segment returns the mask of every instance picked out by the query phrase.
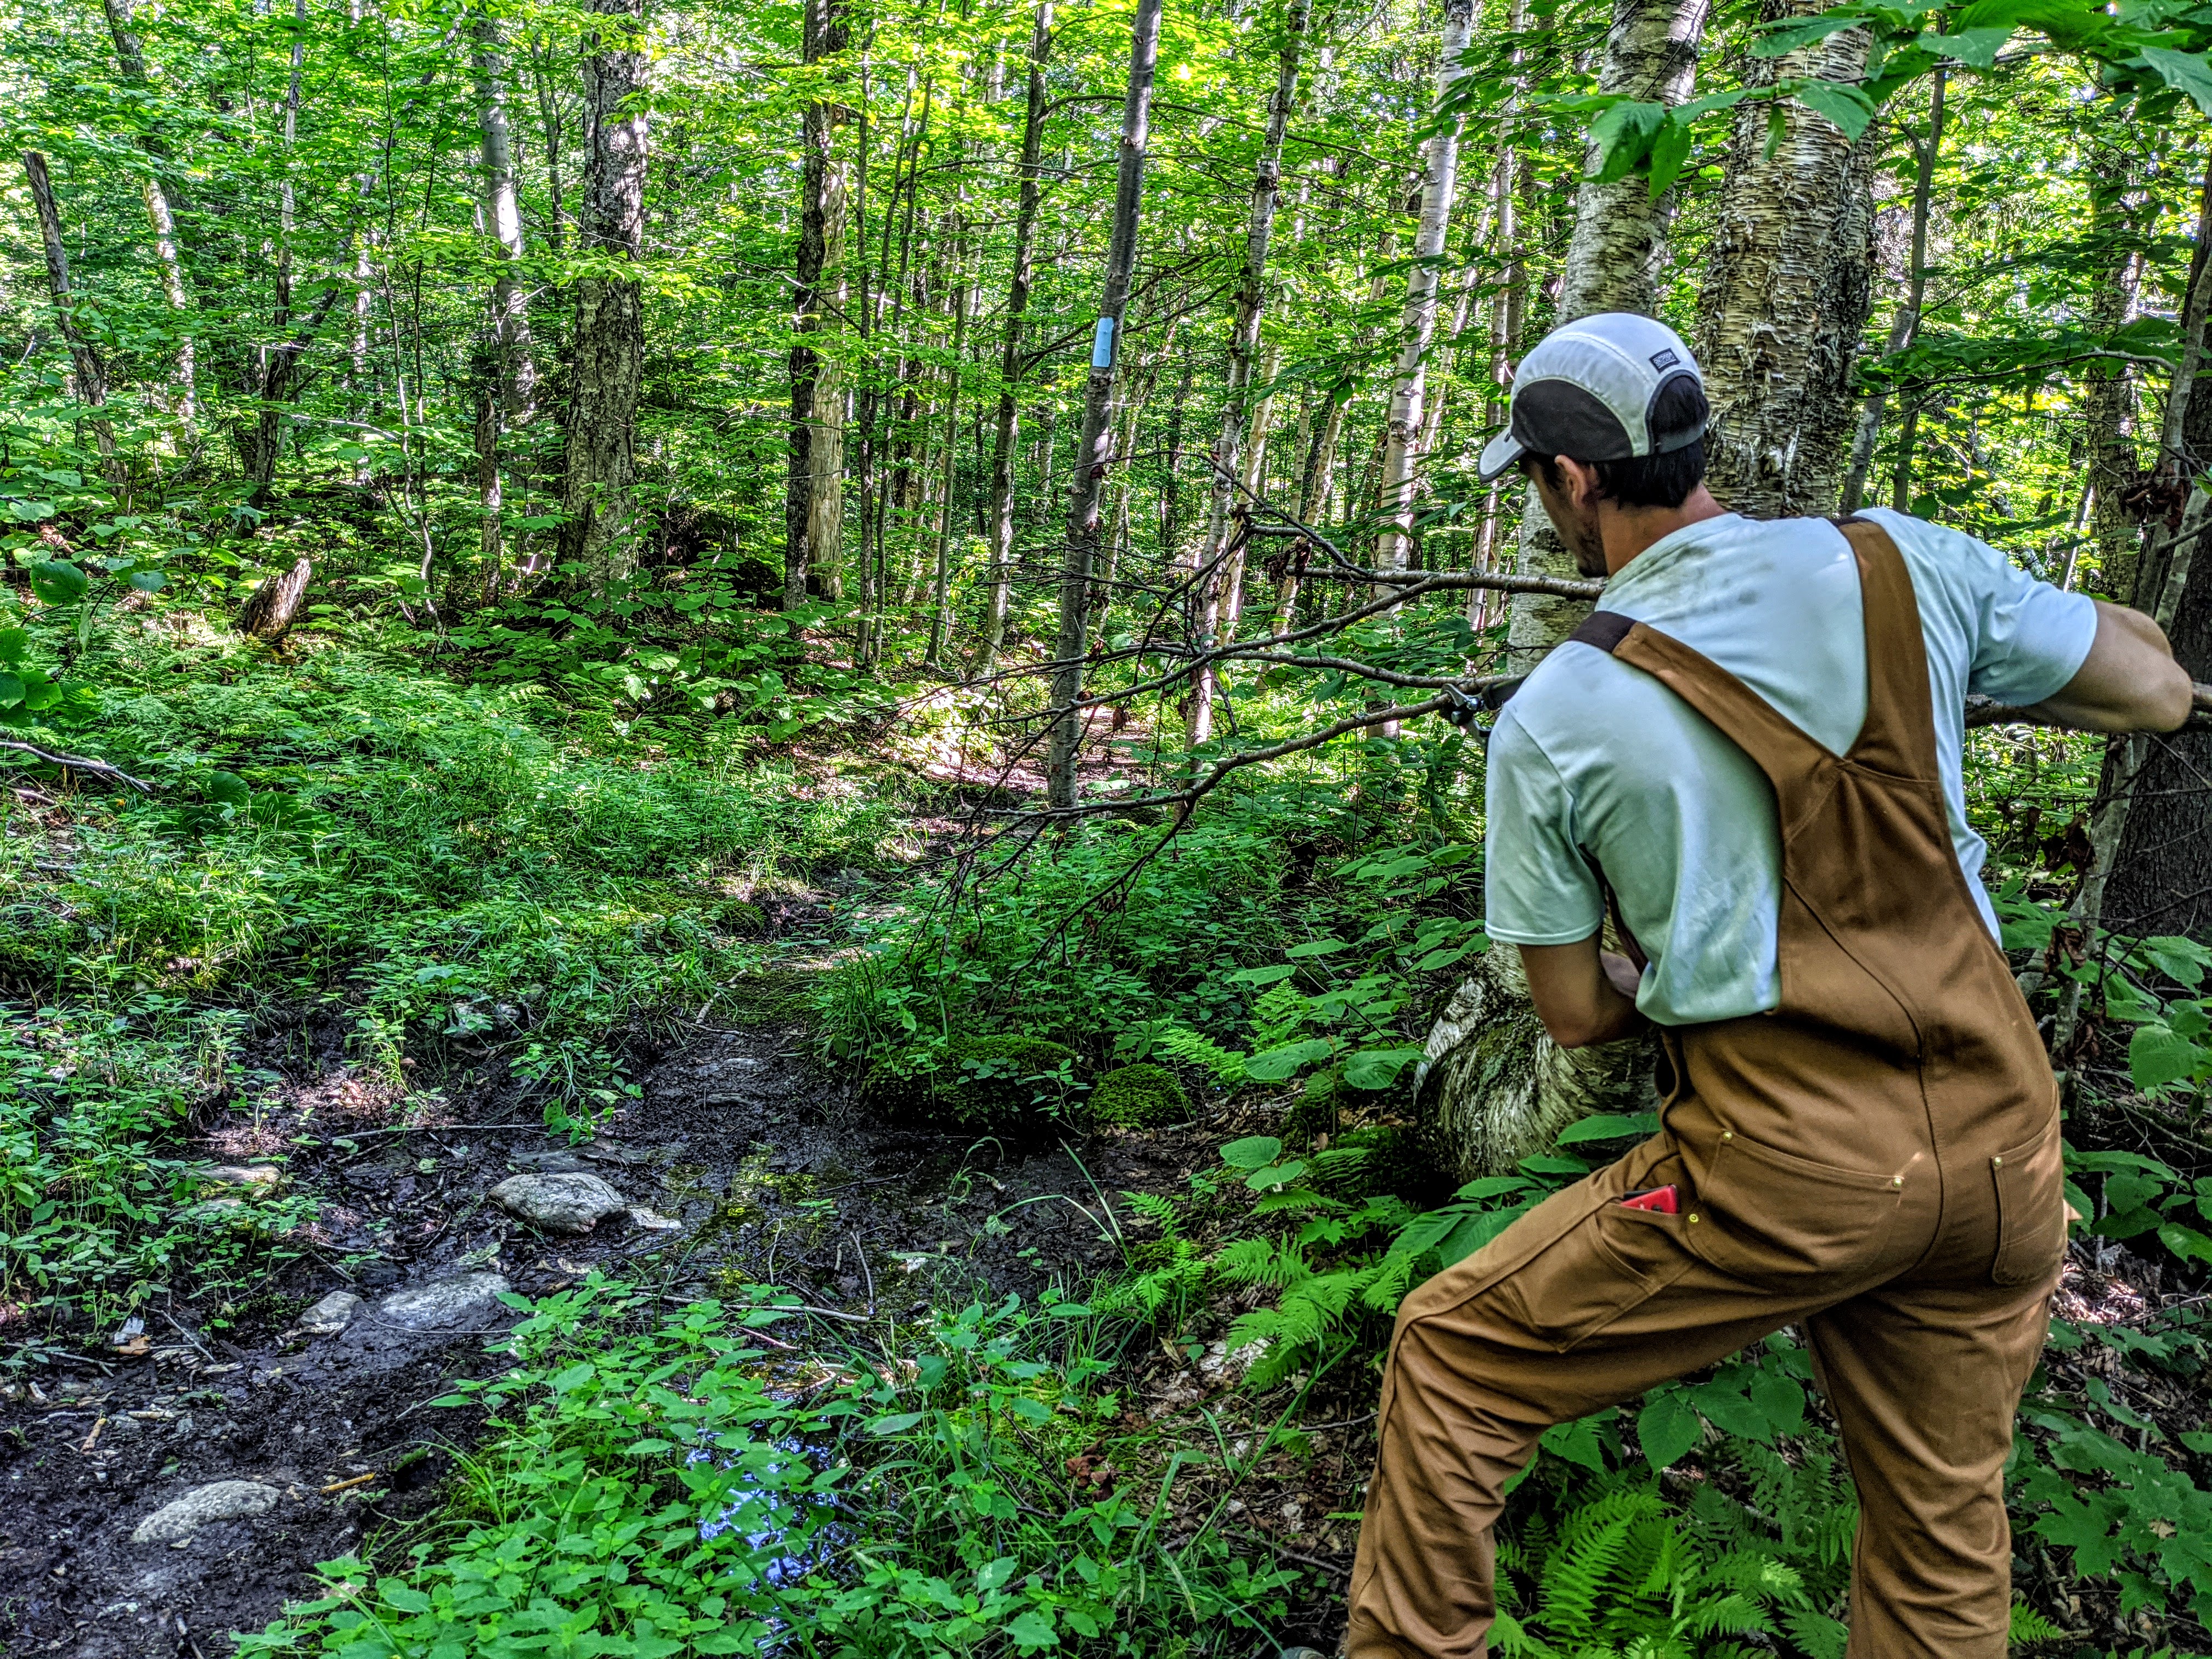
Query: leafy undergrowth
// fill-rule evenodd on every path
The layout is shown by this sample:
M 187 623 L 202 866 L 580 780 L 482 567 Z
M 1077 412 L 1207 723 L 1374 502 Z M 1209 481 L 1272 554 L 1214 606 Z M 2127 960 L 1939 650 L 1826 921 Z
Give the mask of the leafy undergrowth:
M 815 896 L 802 883 L 884 864 L 896 802 L 878 782 L 753 751 L 759 732 L 730 725 L 678 729 L 689 747 L 613 740 L 594 717 L 526 687 L 475 690 L 362 648 L 310 647 L 291 662 L 208 635 L 181 613 L 71 641 L 50 609 L 18 632 L 19 653 L 55 660 L 67 651 L 99 684 L 67 735 L 154 786 L 152 793 L 60 793 L 52 783 L 0 792 L 0 1340 L 112 1319 L 160 1291 L 244 1280 L 287 1253 L 307 1202 L 211 1193 L 177 1150 L 194 1117 L 270 1091 L 279 1073 L 240 1061 L 240 1038 L 272 1012 L 330 1034 L 325 1051 L 291 1057 L 308 1072 L 333 1064 L 395 1100 L 417 1094 L 444 1056 L 488 1066 L 525 1109 L 557 1127 L 583 1121 L 631 1093 L 625 1048 L 713 999 L 767 958 L 762 935 Z

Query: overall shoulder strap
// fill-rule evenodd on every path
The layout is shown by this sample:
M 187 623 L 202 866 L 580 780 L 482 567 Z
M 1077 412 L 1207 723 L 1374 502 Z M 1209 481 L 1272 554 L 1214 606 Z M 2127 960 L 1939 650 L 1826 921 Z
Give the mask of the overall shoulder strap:
M 1910 572 L 1892 537 L 1876 522 L 1850 515 L 1835 521 L 1855 553 L 1861 580 L 1867 665 L 1868 704 L 1865 722 L 1848 756 L 1854 762 L 1898 775 L 1932 779 L 1937 773 L 1932 698 L 1924 638 Z
M 1788 799 L 1795 784 L 1836 757 L 1737 678 L 1692 648 L 1663 633 L 1620 614 L 1595 611 L 1569 636 L 1571 641 L 1589 645 L 1652 675 L 1712 723 L 1765 772 L 1779 794 Z

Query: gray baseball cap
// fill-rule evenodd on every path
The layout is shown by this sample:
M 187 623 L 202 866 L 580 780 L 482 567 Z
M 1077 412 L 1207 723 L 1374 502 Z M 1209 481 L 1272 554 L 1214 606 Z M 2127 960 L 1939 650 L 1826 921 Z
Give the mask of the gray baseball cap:
M 1635 313 L 1604 313 L 1583 318 L 1553 330 L 1525 356 L 1514 375 L 1508 428 L 1488 441 L 1479 461 L 1479 477 L 1486 483 L 1516 466 L 1525 453 L 1568 457 L 1583 461 L 1615 460 L 1673 452 L 1698 441 L 1707 428 L 1702 396 L 1693 402 L 1698 412 L 1693 423 L 1665 428 L 1654 417 L 1661 390 L 1686 377 L 1703 391 L 1702 374 L 1683 341 L 1669 327 Z

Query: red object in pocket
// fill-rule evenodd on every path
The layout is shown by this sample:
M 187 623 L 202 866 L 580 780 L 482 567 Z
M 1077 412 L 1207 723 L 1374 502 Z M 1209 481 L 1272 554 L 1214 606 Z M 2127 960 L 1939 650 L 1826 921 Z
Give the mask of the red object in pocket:
M 1620 1200 L 1620 1206 L 1670 1215 L 1679 1213 L 1677 1187 L 1671 1184 L 1633 1193 Z

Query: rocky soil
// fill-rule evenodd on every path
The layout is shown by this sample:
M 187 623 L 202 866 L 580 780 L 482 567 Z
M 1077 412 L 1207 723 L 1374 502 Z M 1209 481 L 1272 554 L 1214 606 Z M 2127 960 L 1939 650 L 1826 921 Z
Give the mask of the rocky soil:
M 241 1182 L 278 1161 L 284 1182 L 319 1195 L 321 1248 L 289 1267 L 258 1334 L 250 1317 L 214 1332 L 191 1308 L 151 1309 L 143 1331 L 32 1374 L 0 1410 L 0 1650 L 15 1654 L 211 1659 L 312 1587 L 313 1565 L 426 1516 L 481 1424 L 471 1408 L 431 1407 L 454 1380 L 497 1368 L 497 1340 L 516 1316 L 498 1297 L 547 1295 L 599 1266 L 682 1299 L 760 1279 L 791 1287 L 812 1303 L 860 1320 L 903 1319 L 931 1305 L 1087 1271 L 1111 1257 L 1100 1194 L 1178 1182 L 1212 1133 L 1156 1135 L 1024 1149 L 894 1130 L 860 1117 L 843 1087 L 809 1066 L 796 1027 L 701 1032 L 645 1073 L 642 1095 L 579 1147 L 510 1121 L 522 1111 L 491 1090 L 436 1122 L 402 1130 L 337 1066 L 292 1090 L 292 1121 L 259 1125 L 260 1145 L 289 1155 L 240 1161 Z M 207 1152 L 237 1151 L 236 1129 L 210 1128 Z

